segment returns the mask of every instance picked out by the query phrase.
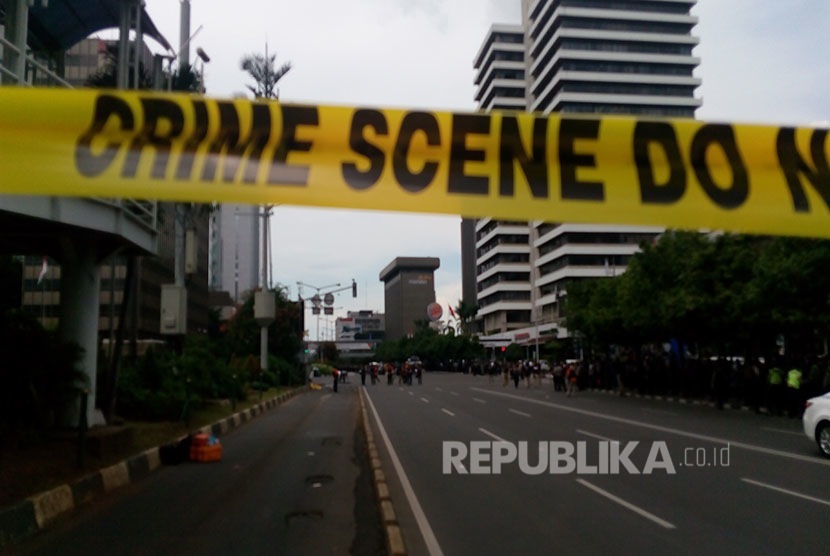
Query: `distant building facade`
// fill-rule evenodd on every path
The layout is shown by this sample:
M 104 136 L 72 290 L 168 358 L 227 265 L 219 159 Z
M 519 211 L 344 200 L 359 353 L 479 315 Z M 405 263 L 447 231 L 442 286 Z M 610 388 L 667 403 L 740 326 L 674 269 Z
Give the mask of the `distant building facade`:
M 245 294 L 258 288 L 261 272 L 260 267 L 261 219 L 259 206 L 225 203 L 218 206 L 211 215 L 210 222 L 209 267 L 209 286 L 212 291 L 227 291 L 235 302 L 240 303 L 244 301 Z
M 173 203 L 159 203 L 160 218 L 157 256 L 137 257 L 135 300 L 130 311 L 125 315 L 124 328 L 130 335 L 140 339 L 160 339 L 161 285 L 174 283 L 175 225 Z M 22 309 L 38 319 L 46 328 L 55 328 L 58 324 L 60 315 L 61 269 L 58 261 L 48 259 L 44 270 L 43 257 L 27 256 L 24 260 L 22 292 Z M 208 290 L 208 219 L 206 211 L 195 211 L 188 225 L 193 232 L 196 265 L 186 279 L 188 298 L 187 311 L 187 332 L 202 333 L 207 332 L 209 307 Z M 121 305 L 124 299 L 127 274 L 126 258 L 114 255 L 100 265 L 100 285 L 99 333 L 102 339 L 108 339 L 121 324 Z
M 416 329 L 416 322 L 420 320 L 428 320 L 427 307 L 436 300 L 435 290 L 434 271 L 440 267 L 440 259 L 432 257 L 397 257 L 381 271 L 379 278 L 384 284 L 384 307 L 386 326 L 386 339 L 396 340 L 414 333 Z
M 342 342 L 371 342 L 369 343 L 382 342 L 385 338 L 385 315 L 369 310 L 363 310 L 359 311 L 348 311 L 346 317 L 338 317 L 335 322 L 335 341 L 339 343 Z
M 613 114 L 666 117 L 693 117 L 701 102 L 694 94 L 701 81 L 692 74 L 700 60 L 691 54 L 698 41 L 691 33 L 698 20 L 690 12 L 697 0 L 646 0 L 631 2 L 615 0 L 521 0 L 522 24 L 492 26 L 474 60 L 476 99 L 481 110 L 522 110 L 537 113 Z M 462 253 L 475 252 L 475 265 L 463 264 L 463 273 L 474 267 L 479 330 L 486 336 L 499 336 L 508 341 L 515 336 L 537 338 L 546 334 L 567 335 L 561 303 L 571 281 L 622 274 L 642 242 L 652 241 L 663 228 L 580 224 L 561 222 L 512 222 L 485 218 L 476 220 L 474 235 L 462 233 Z M 516 90 L 524 91 L 519 103 Z
M 64 60 L 63 78 L 74 87 L 85 87 L 88 79 L 106 67 L 113 54 L 117 52 L 118 44 L 117 40 L 90 37 L 82 40 L 65 52 Z M 153 53 L 146 44 L 142 42 L 141 53 L 141 64 L 148 77 L 152 78 L 155 61 Z M 132 41 L 130 45 L 133 49 L 136 43 Z

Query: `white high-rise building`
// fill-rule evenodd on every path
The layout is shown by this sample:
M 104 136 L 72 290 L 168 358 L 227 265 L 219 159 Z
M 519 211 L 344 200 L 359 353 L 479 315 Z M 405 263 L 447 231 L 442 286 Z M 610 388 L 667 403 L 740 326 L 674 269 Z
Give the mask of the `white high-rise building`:
M 698 19 L 689 13 L 697 0 L 522 0 L 523 25 L 525 33 L 528 109 L 533 112 L 568 112 L 682 117 L 692 117 L 702 101 L 694 97 L 694 91 L 702 83 L 692 75 L 700 61 L 691 53 L 699 40 L 691 34 Z
M 475 85 L 478 89 L 475 99 L 482 110 L 503 109 L 524 111 L 526 106 L 525 61 L 524 29 L 519 25 L 494 24 L 491 28 L 486 39 L 477 53 L 474 64 L 476 71 Z
M 216 291 L 228 291 L 235 302 L 243 302 L 244 294 L 257 288 L 260 280 L 260 232 L 261 222 L 260 207 L 256 206 L 229 203 L 219 205 L 218 209 L 211 215 L 210 224 L 209 267 L 209 289 Z
M 477 90 L 476 99 L 482 110 L 521 109 L 538 113 L 558 112 L 692 118 L 702 102 L 693 95 L 701 80 L 692 75 L 700 60 L 691 53 L 699 41 L 691 33 L 698 19 L 690 13 L 697 0 L 522 0 L 522 25 L 493 25 L 474 61 Z M 560 301 L 572 281 L 586 278 L 612 276 L 622 273 L 642 242 L 653 240 L 663 228 L 536 222 L 509 222 L 484 219 L 476 221 L 475 246 L 478 316 L 484 335 L 505 340 L 535 341 L 556 329 L 560 338 L 568 334 L 562 325 Z M 518 60 L 517 37 L 522 36 L 523 73 L 515 64 Z M 518 103 L 515 91 L 522 86 L 525 102 Z
M 480 219 L 475 222 L 474 248 L 475 252 L 476 302 L 479 308 L 478 319 L 481 323 L 480 331 L 486 334 L 526 327 L 531 320 L 531 285 L 529 228 L 527 222 L 510 222 Z M 492 26 L 474 61 L 477 91 L 476 98 L 481 110 L 522 110 L 526 109 L 525 49 L 524 28 L 520 25 L 497 24 Z

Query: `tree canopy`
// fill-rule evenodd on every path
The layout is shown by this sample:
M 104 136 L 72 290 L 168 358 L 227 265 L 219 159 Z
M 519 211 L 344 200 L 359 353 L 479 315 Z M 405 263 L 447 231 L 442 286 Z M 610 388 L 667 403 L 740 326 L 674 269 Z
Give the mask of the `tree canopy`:
M 240 64 L 242 70 L 246 71 L 255 82 L 255 86 L 245 85 L 257 98 L 276 99 L 280 96 L 276 85 L 282 77 L 293 67 L 289 61 L 278 68 L 275 67 L 276 61 L 276 54 L 268 54 L 267 44 L 266 50 L 264 55 L 260 54 L 251 54 L 243 57 Z
M 581 281 L 569 284 L 567 300 L 567 325 L 570 330 L 577 330 L 597 348 L 611 344 L 631 345 L 676 340 L 715 353 L 736 353 L 757 354 L 772 353 L 783 338 L 788 352 L 798 354 L 821 353 L 830 328 L 830 242 L 823 240 L 733 235 L 708 236 L 700 233 L 669 231 L 654 244 L 642 245 L 642 252 L 631 258 L 626 274 L 613 278 Z
M 430 327 L 428 321 L 420 321 L 412 337 L 406 337 L 394 341 L 388 340 L 379 345 L 376 351 L 376 359 L 384 361 L 395 361 L 402 362 L 411 356 L 416 355 L 426 362 L 433 363 L 444 361 L 465 359 L 470 360 L 484 356 L 484 348 L 479 342 L 477 337 L 449 334 L 441 334 Z

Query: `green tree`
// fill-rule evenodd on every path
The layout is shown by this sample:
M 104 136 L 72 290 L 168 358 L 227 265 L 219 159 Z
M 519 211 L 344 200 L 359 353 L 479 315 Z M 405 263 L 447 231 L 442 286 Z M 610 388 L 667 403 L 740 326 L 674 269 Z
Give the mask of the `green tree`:
M 814 353 L 822 349 L 830 330 L 830 276 L 825 269 L 830 268 L 830 242 L 823 240 L 734 235 L 709 236 L 693 232 L 669 232 L 654 244 L 643 245 L 642 250 L 631 259 L 626 273 L 620 277 L 575 283 L 568 287 L 567 310 L 568 328 L 579 331 L 596 345 L 620 344 L 632 346 L 674 340 L 710 353 L 753 355 L 769 354 L 776 350 L 775 339 L 780 334 L 786 338 L 788 352 L 796 355 Z
M 269 55 L 267 43 L 264 55 L 260 54 L 252 54 L 244 56 L 240 63 L 242 70 L 248 73 L 250 77 L 254 80 L 255 85 L 245 85 L 257 98 L 274 99 L 278 99 L 279 95 L 279 91 L 277 85 L 281 78 L 293 67 L 289 61 L 278 68 L 275 67 L 276 61 L 276 54 Z
M 830 275 L 827 271 L 830 266 L 830 241 L 793 238 L 772 238 L 754 260 L 752 282 L 748 285 L 750 304 L 756 311 L 754 316 L 758 324 L 755 333 L 766 337 L 767 343 L 773 343 L 775 336 L 782 334 L 786 339 L 788 353 L 815 351 L 814 344 L 826 339 L 830 333 Z
M 283 289 L 278 288 L 273 290 L 275 294 L 275 320 L 269 327 L 269 343 L 268 350 L 271 355 L 291 363 L 298 363 L 298 357 L 302 348 L 302 331 L 300 327 L 300 308 L 299 304 L 288 299 Z M 228 324 L 224 340 L 226 357 L 239 357 L 260 354 L 260 327 L 254 318 L 254 296 L 250 295 L 245 301 Z
M 461 333 L 468 336 L 471 334 L 471 330 L 477 314 L 479 307 L 475 304 L 468 303 L 462 300 L 459 300 L 457 305 L 454 310 L 461 324 Z
M 402 361 L 411 356 L 416 355 L 426 362 L 435 363 L 443 361 L 480 358 L 484 355 L 485 350 L 476 337 L 441 334 L 430 327 L 428 321 L 422 321 L 411 338 L 406 337 L 396 341 L 388 340 L 380 344 L 376 350 L 376 359 L 383 361 Z
M 15 308 L 0 314 L 0 385 L 0 436 L 7 427 L 16 434 L 25 430 L 43 431 L 54 425 L 60 417 L 59 413 L 78 397 L 78 388 L 85 385 L 86 376 L 78 366 L 83 350 L 76 344 L 69 344 L 61 342 L 56 332 L 44 330 L 37 320 Z
M 525 354 L 525 348 L 520 345 L 515 343 L 510 343 L 507 347 L 504 353 L 505 359 L 509 361 L 514 362 L 518 361 L 524 358 Z

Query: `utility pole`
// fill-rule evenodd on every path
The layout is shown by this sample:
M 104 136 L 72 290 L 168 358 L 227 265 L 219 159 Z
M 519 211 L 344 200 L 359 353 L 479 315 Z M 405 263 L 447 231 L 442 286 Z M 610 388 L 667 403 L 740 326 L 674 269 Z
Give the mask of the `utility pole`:
M 271 207 L 270 205 L 264 205 L 262 209 L 263 224 L 261 233 L 262 243 L 261 289 L 255 295 L 255 303 L 254 307 L 255 319 L 260 326 L 260 367 L 262 372 L 267 371 L 268 367 L 268 327 L 275 321 L 275 293 L 269 290 L 268 277 L 268 236 L 267 232 Z

